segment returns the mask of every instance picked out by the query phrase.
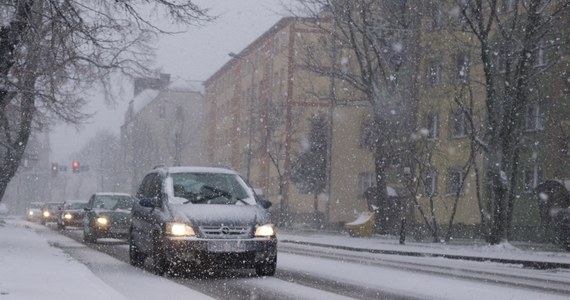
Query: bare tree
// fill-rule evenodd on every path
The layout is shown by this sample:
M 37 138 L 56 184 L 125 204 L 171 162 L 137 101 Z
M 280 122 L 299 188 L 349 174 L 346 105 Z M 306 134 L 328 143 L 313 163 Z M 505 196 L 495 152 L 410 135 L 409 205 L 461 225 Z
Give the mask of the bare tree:
M 165 15 L 175 23 L 189 25 L 209 20 L 207 12 L 189 1 L 145 1 L 142 5 L 129 0 L 107 1 L 29 0 L 9 0 L 0 2 L 0 119 L 0 201 L 9 182 L 17 170 L 33 126 L 41 128 L 56 120 L 77 124 L 89 117 L 80 110 L 87 101 L 81 97 L 95 82 L 107 89 L 110 85 L 110 74 L 117 71 L 127 74 L 146 74 L 152 52 L 149 43 L 157 33 L 168 33 L 152 23 L 152 19 L 142 17 L 149 11 Z
M 559 58 L 543 65 L 539 54 L 547 48 L 557 48 L 562 43 L 568 43 L 568 38 L 559 31 L 568 24 L 568 15 L 570 11 L 570 2 L 553 0 L 549 1 L 538 0 L 516 1 L 507 15 L 497 15 L 503 8 L 498 0 L 468 0 L 458 1 L 459 15 L 465 24 L 465 30 L 474 34 L 478 42 L 479 57 L 482 63 L 484 78 L 486 115 L 485 132 L 474 140 L 483 149 L 485 158 L 485 168 L 484 185 L 492 205 L 488 242 L 495 244 L 509 238 L 513 209 L 516 197 L 516 183 L 519 178 L 519 167 L 521 150 L 524 139 L 525 111 L 533 101 L 531 91 L 540 87 L 534 85 L 534 80 L 549 68 L 558 63 Z
M 392 160 L 399 159 L 412 163 L 409 155 L 413 151 L 409 142 L 391 143 L 399 135 L 411 133 L 415 125 L 415 90 L 410 88 L 415 80 L 413 71 L 417 66 L 414 61 L 417 54 L 413 43 L 417 41 L 415 37 L 420 19 L 413 17 L 417 7 L 412 1 L 338 0 L 298 0 L 302 12 L 321 21 L 314 23 L 330 37 L 319 45 L 307 47 L 305 64 L 309 69 L 317 74 L 330 77 L 334 82 L 335 105 L 348 105 L 355 100 L 367 103 L 372 121 L 370 127 L 377 193 L 375 206 L 380 207 L 388 203 L 386 169 Z M 358 93 L 343 96 L 341 91 L 344 86 Z M 332 64 L 327 53 L 334 57 Z

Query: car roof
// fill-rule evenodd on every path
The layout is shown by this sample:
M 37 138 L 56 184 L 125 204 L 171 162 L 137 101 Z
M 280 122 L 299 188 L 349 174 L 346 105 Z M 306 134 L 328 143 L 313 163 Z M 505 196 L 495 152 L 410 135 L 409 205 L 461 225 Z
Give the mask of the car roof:
M 105 192 L 98 192 L 100 193 L 96 193 L 93 195 L 102 196 L 126 196 L 130 197 L 131 195 L 127 193 L 121 193 Z
M 178 167 L 165 167 L 159 168 L 158 172 L 159 171 L 163 171 L 167 173 L 213 173 L 222 174 L 232 174 L 237 175 L 238 173 L 232 170 L 226 168 L 216 167 L 207 167 L 185 166 L 180 166 Z

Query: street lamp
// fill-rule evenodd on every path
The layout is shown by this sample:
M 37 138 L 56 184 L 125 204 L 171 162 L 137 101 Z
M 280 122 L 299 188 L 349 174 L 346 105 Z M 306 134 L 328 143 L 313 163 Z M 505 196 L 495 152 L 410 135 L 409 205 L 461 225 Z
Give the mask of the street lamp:
M 248 183 L 250 183 L 251 166 L 252 154 L 253 127 L 253 112 L 254 90 L 255 67 L 252 61 L 240 55 L 233 52 L 230 52 L 228 55 L 233 58 L 238 59 L 245 61 L 251 65 L 251 87 L 250 85 L 251 93 L 249 103 L 249 108 L 248 137 L 247 160 L 247 165 L 246 178 Z

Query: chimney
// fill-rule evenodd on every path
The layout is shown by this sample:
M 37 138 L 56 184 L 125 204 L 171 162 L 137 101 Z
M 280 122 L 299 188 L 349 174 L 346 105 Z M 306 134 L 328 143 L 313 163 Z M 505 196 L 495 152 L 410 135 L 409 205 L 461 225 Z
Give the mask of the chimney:
M 160 90 L 166 87 L 170 82 L 170 74 L 161 73 L 159 78 L 152 78 L 148 77 L 142 78 L 135 78 L 134 83 L 134 98 L 139 94 L 146 89 L 151 89 Z

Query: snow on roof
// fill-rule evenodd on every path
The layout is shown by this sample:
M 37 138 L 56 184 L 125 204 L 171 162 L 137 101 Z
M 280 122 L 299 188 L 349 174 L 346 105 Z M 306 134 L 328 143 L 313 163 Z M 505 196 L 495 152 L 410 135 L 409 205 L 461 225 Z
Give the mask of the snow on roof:
M 178 77 L 169 84 L 166 88 L 166 89 L 170 91 L 191 92 L 202 92 L 203 88 L 201 84 L 199 84 L 196 82 L 191 82 L 187 80 Z
M 391 197 L 396 197 L 398 196 L 397 192 L 394 188 L 387 186 L 387 195 Z
M 126 193 L 120 193 L 104 192 L 98 192 L 100 193 L 95 193 L 95 195 L 102 196 L 131 196 L 130 194 Z
M 132 99 L 133 107 L 133 114 L 136 114 L 157 97 L 160 92 L 159 90 L 151 89 L 146 89 Z
M 170 173 L 213 173 L 234 174 L 238 174 L 234 171 L 229 169 L 224 168 L 212 167 L 191 167 L 188 166 L 184 167 L 170 167 L 166 169 Z
M 135 115 L 151 102 L 158 97 L 161 91 L 186 92 L 197 92 L 201 93 L 203 89 L 201 85 L 181 78 L 177 78 L 169 84 L 166 88 L 162 90 L 152 89 L 146 89 L 139 93 L 132 101 L 133 105 L 133 109 L 132 113 Z

